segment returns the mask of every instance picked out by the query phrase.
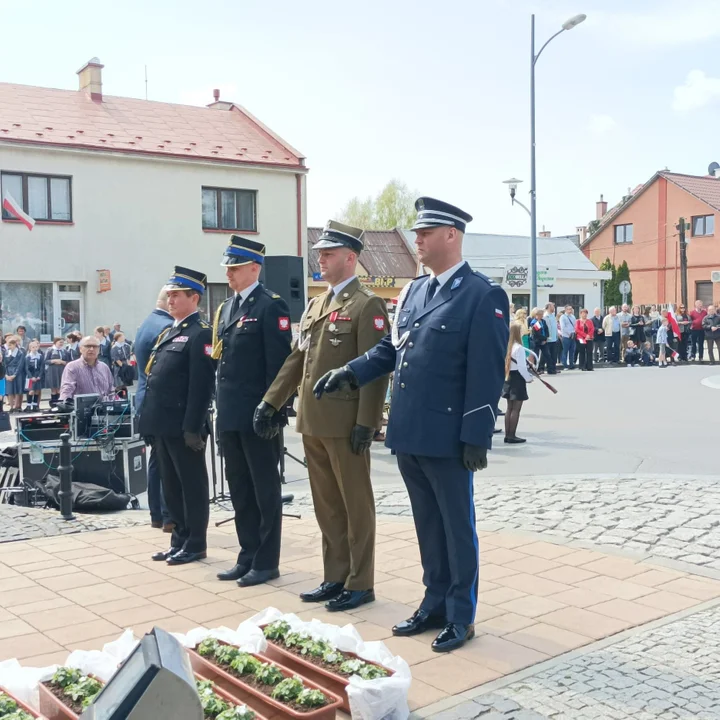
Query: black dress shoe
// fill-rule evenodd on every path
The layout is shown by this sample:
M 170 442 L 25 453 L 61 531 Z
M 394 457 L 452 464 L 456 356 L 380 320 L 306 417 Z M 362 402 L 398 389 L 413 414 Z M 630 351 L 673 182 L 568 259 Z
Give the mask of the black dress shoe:
M 447 624 L 447 619 L 442 615 L 432 614 L 419 608 L 410 618 L 395 625 L 392 629 L 393 636 L 411 636 L 419 634 L 429 629 L 437 629 L 444 628 Z
M 222 581 L 234 581 L 238 580 L 250 571 L 250 566 L 237 564 L 231 569 L 217 573 L 217 578 Z
M 345 611 L 355 609 L 360 606 L 375 600 L 375 595 L 373 589 L 358 591 L 353 591 L 344 589 L 338 596 L 332 599 L 325 604 L 325 609 L 331 612 Z
M 169 557 L 167 560 L 167 565 L 178 565 L 185 564 L 204 559 L 208 556 L 206 551 L 193 552 L 189 552 L 185 550 L 180 550 L 179 552 Z
M 475 634 L 474 625 L 465 625 L 448 623 L 438 635 L 431 645 L 433 651 L 438 652 L 448 652 L 462 647 L 466 641 L 472 639 Z
M 516 436 L 512 437 L 505 437 L 504 440 L 505 443 L 514 444 L 518 444 L 525 443 L 526 441 L 527 440 Z
M 337 596 L 344 590 L 344 583 L 327 582 L 323 582 L 320 586 L 313 590 L 306 592 L 300 593 L 299 597 L 304 602 L 321 602 L 329 600 Z
M 252 569 L 237 581 L 239 586 L 245 587 L 257 585 L 265 583 L 270 580 L 276 579 L 280 576 L 279 569 L 266 570 L 260 570 Z
M 163 522 L 160 520 L 151 520 L 151 527 L 157 529 L 161 529 L 163 526 Z
M 165 551 L 158 552 L 152 555 L 152 560 L 157 561 L 165 561 L 177 553 L 181 552 L 182 548 L 174 548 L 172 547 Z

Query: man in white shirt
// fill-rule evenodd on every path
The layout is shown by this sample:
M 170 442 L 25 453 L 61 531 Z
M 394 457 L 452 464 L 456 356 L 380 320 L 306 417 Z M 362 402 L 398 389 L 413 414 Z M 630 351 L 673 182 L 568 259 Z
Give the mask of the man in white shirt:
M 566 305 L 563 314 L 560 319 L 560 325 L 562 340 L 562 353 L 561 360 L 564 367 L 569 370 L 574 369 L 575 347 L 575 327 L 576 319 L 574 315 L 572 306 Z

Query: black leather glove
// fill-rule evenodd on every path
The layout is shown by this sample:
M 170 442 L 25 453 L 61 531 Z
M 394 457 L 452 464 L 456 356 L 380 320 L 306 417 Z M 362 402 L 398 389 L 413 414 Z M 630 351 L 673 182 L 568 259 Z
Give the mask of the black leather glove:
M 190 449 L 197 452 L 204 451 L 205 447 L 205 442 L 201 434 L 185 432 L 183 433 L 185 445 Z
M 372 428 L 356 424 L 352 430 L 350 438 L 352 452 L 357 455 L 361 455 L 371 447 L 375 432 L 375 428 Z
M 257 407 L 254 412 L 253 421 L 253 429 L 258 436 L 269 441 L 279 433 L 279 425 L 280 419 L 277 411 L 273 406 L 263 400 Z
M 349 366 L 344 367 L 330 371 L 320 378 L 313 388 L 313 392 L 317 399 L 320 399 L 323 393 L 330 393 L 338 391 L 356 390 L 359 386 L 356 376 Z
M 465 468 L 472 472 L 487 468 L 487 450 L 488 449 L 468 444 L 464 444 L 463 453 L 463 463 Z

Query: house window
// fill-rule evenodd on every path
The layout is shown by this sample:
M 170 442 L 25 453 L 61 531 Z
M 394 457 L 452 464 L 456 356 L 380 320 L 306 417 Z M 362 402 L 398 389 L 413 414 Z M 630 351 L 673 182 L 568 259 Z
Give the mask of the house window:
M 26 213 L 36 220 L 41 221 L 72 222 L 71 177 L 41 175 L 21 173 L 7 173 L 3 172 L 0 177 L 0 182 L 3 196 L 7 192 L 20 204 Z M 2 219 L 13 219 L 12 215 L 3 209 L 2 214 Z
M 692 235 L 696 237 L 699 236 L 709 236 L 714 234 L 714 215 L 706 215 L 704 216 L 696 216 L 692 218 Z
M 256 191 L 250 190 L 239 190 L 202 187 L 202 229 L 238 230 L 236 231 L 257 232 L 256 211 Z
M 213 324 L 217 310 L 221 303 L 233 293 L 227 283 L 209 283 L 203 296 L 199 304 L 199 308 L 201 315 L 208 323 Z
M 615 236 L 615 243 L 618 244 L 631 243 L 633 238 L 633 224 L 625 224 L 623 225 L 618 225 L 614 226 Z

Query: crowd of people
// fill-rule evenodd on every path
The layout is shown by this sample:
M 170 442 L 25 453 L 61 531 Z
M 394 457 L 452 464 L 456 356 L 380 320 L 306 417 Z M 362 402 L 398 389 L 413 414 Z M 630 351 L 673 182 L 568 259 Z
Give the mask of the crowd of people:
M 47 388 L 50 392 L 50 405 L 59 401 L 64 368 L 71 362 L 81 357 L 82 334 L 78 331 L 69 332 L 65 337 L 55 337 L 49 347 L 42 348 L 38 339 L 30 339 L 25 326 L 19 325 L 14 332 L 0 337 L 0 412 L 4 411 L 6 398 L 9 413 L 34 412 L 39 410 L 42 390 Z M 127 388 L 133 384 L 135 360 L 132 343 L 126 337 L 119 322 L 112 326 L 97 326 L 93 334 L 99 346 L 98 360 L 106 365 L 112 372 L 115 392 L 121 397 L 127 397 Z M 24 395 L 26 399 L 26 406 L 22 407 Z
M 703 301 L 697 300 L 690 312 L 681 303 L 676 310 L 660 309 L 655 305 L 643 306 L 623 304 L 619 309 L 612 305 L 604 315 L 600 308 L 595 308 L 591 316 L 586 308 L 580 309 L 578 318 L 572 305 L 557 310 L 553 302 L 542 308 L 533 308 L 529 315 L 525 307 L 514 311 L 513 322 L 518 323 L 523 346 L 538 356 L 537 369 L 539 373 L 557 374 L 561 369 L 570 370 L 592 371 L 595 364 L 666 367 L 676 364 L 704 360 L 706 348 L 711 366 L 720 362 L 720 315 L 714 305 L 704 306 Z

